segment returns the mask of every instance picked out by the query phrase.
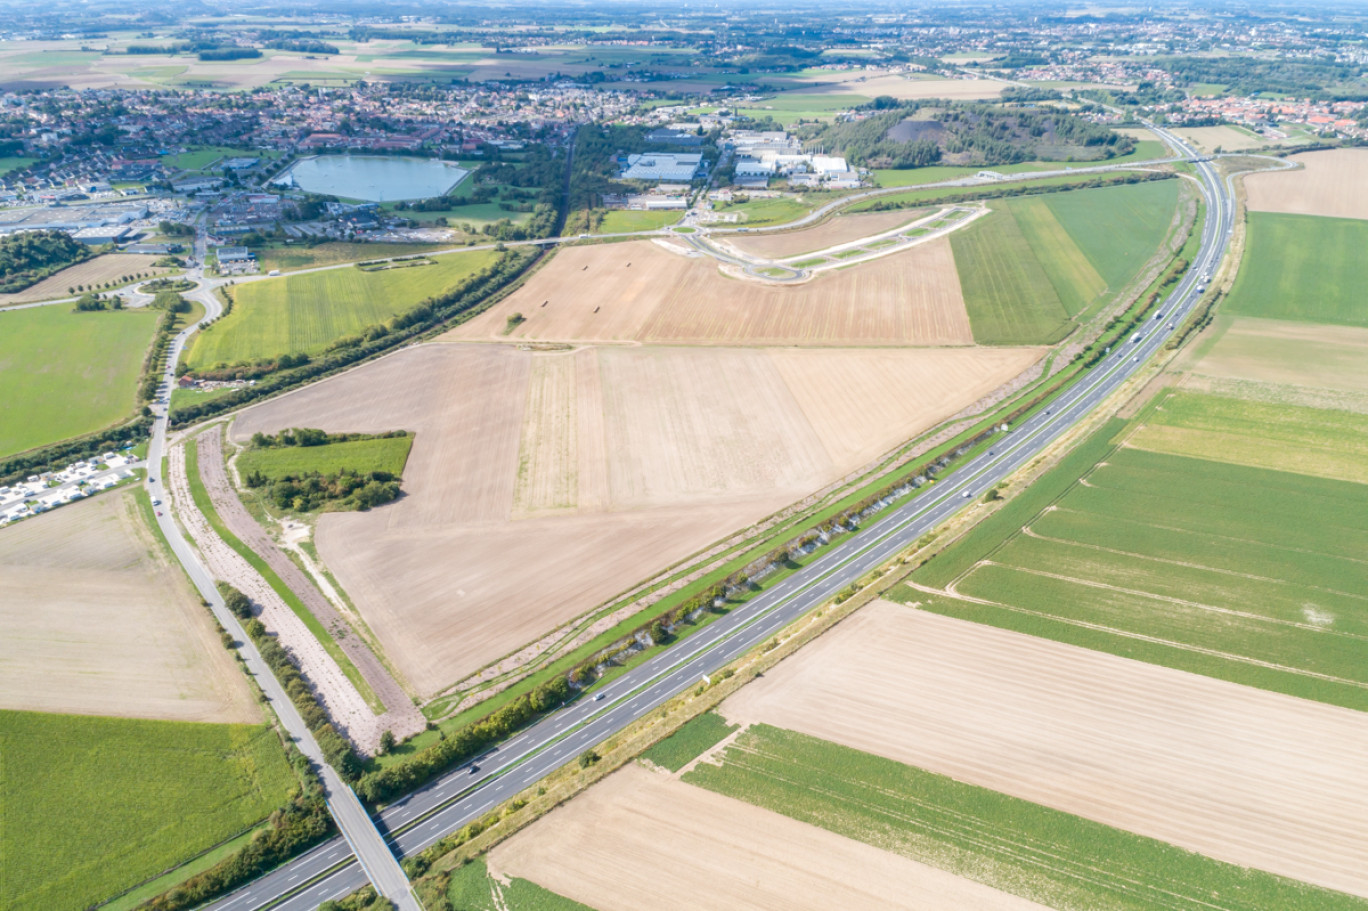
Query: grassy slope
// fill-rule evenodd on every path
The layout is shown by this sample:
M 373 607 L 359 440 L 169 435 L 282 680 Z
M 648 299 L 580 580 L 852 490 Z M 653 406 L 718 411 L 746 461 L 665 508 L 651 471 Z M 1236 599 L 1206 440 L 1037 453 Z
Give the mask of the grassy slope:
M 191 367 L 208 367 L 221 362 L 236 363 L 294 353 L 319 354 L 331 343 L 415 306 L 496 260 L 499 254 L 489 251 L 439 256 L 429 265 L 366 272 L 358 268 L 340 268 L 238 285 L 233 311 L 197 336 L 187 360 Z
M 1342 325 L 1368 326 L 1368 307 L 1364 306 L 1361 290 L 1368 284 L 1368 258 L 1362 254 L 1368 247 L 1368 221 L 1258 212 L 1249 212 L 1249 246 L 1233 290 L 1225 306 L 1229 313 Z
M 0 711 L 0 847 L 1 909 L 79 909 L 111 896 L 246 829 L 283 804 L 295 782 L 276 733 L 267 726 L 201 724 Z
M 1262 911 L 1270 908 L 1365 909 L 1368 901 L 1265 873 L 1228 864 L 1157 841 L 802 734 L 756 724 L 725 750 L 723 765 L 702 764 L 684 777 L 688 782 L 1065 911 L 1138 911 L 1161 908 L 1177 911 Z
M 1368 631 L 1368 570 L 1359 557 L 1368 543 L 1368 486 L 1126 448 L 1112 450 L 1109 441 L 1120 422 L 1113 422 L 1007 507 L 912 575 L 915 582 L 938 588 L 954 582 L 957 593 L 995 603 L 979 604 L 907 589 L 894 590 L 896 599 L 921 601 L 923 608 L 1142 660 L 1360 710 L 1368 709 L 1368 668 L 1363 664 L 1361 641 Z
M 237 469 L 244 475 L 259 471 L 269 478 L 304 475 L 315 472 L 326 476 L 345 469 L 361 473 L 381 471 L 397 476 L 402 474 L 412 443 L 412 436 L 344 442 L 310 447 L 291 446 L 261 449 L 249 449 L 240 456 Z
M 87 433 L 113 424 L 133 411 L 140 368 L 160 315 L 157 311 L 74 313 L 66 306 L 57 305 L 0 313 L 0 456 Z
M 481 858 L 464 865 L 453 872 L 447 894 L 453 907 L 459 911 L 504 911 L 509 908 L 518 911 L 594 911 L 588 907 L 552 892 L 524 879 L 513 878 L 505 885 L 489 876 L 485 861 Z

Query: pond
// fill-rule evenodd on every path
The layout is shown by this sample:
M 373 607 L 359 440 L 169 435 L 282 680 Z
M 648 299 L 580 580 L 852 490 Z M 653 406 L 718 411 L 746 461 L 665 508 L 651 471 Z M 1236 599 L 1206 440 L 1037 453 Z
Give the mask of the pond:
M 444 195 L 467 175 L 469 171 L 443 160 L 376 156 L 328 155 L 302 159 L 273 182 L 279 185 L 292 186 L 313 193 L 376 202 L 422 199 Z

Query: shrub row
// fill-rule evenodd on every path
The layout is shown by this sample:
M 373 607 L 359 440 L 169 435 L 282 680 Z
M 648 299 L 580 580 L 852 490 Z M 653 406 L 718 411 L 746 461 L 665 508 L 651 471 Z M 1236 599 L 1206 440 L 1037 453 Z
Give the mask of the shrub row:
M 218 587 L 228 609 L 244 621 L 245 630 L 299 712 L 321 748 L 326 759 L 347 781 L 355 781 L 361 770 L 362 762 L 345 738 L 338 732 L 319 703 L 289 652 L 269 633 L 259 619 L 255 619 L 253 607 L 249 599 L 238 590 L 224 582 L 219 582 Z
M 1074 183 L 1059 185 L 1023 185 L 1015 187 L 996 185 L 984 188 L 984 192 L 964 191 L 927 199 L 907 200 L 888 199 L 874 202 L 866 206 L 857 207 L 856 211 L 882 211 L 952 204 L 987 197 L 995 198 L 1045 194 L 1108 186 L 1135 184 L 1155 180 L 1176 179 L 1176 174 L 1168 172 L 1127 172 L 1118 177 L 1121 171 Z M 903 192 L 917 192 L 915 185 L 903 189 Z

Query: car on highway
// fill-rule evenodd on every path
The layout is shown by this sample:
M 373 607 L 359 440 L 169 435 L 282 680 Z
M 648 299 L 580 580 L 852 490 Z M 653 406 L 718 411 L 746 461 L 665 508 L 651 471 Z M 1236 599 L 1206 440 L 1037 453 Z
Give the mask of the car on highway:
M 966 490 L 962 492 L 961 497 L 964 498 L 969 498 L 971 495 L 970 491 Z
M 468 774 L 475 774 L 479 772 L 479 766 L 473 764 L 469 767 Z
M 601 701 L 605 698 L 605 694 L 602 693 L 594 694 L 593 701 Z

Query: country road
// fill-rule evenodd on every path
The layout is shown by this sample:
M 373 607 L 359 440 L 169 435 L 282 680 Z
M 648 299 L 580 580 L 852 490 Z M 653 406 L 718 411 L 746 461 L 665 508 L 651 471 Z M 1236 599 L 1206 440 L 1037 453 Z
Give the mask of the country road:
M 486 813 L 690 687 L 889 560 L 1023 466 L 1084 419 L 1157 353 L 1203 297 L 1196 289 L 1222 263 L 1234 225 L 1234 194 L 1229 178 L 1221 180 L 1210 161 L 1197 160 L 1196 169 L 1208 207 L 1194 261 L 1162 307 L 1163 318 L 1145 321 L 1135 340 L 1118 342 L 1110 355 L 1087 371 L 1046 409 L 1005 433 L 992 449 L 971 459 L 875 524 L 834 547 L 789 578 L 604 687 L 602 700 L 581 700 L 559 710 L 470 765 L 459 767 L 383 810 L 377 823 L 398 856 L 411 855 Z M 335 838 L 209 906 L 216 911 L 253 911 L 264 908 L 303 911 L 351 892 L 367 882 L 346 843 Z M 1180 138 L 1156 128 L 1156 132 L 1185 157 L 1196 155 Z M 816 220 L 826 213 L 819 209 L 803 221 Z

